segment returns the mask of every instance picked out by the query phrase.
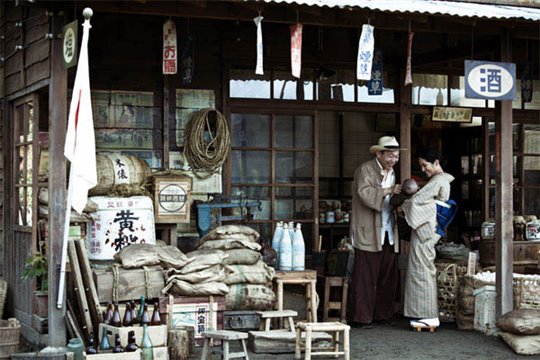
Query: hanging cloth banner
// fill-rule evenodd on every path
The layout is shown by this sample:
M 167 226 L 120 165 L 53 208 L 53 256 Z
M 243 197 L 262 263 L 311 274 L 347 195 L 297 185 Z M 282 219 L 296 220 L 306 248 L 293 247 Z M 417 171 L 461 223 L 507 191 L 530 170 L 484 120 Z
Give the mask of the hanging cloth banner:
M 404 85 L 406 86 L 409 85 L 413 83 L 412 76 L 412 59 L 411 61 L 412 53 L 412 44 L 413 42 L 414 32 L 409 32 L 408 37 L 407 55 L 406 72 Z
M 521 77 L 521 96 L 522 102 L 526 103 L 532 101 L 533 91 L 532 68 L 531 63 L 526 63 L 523 70 Z
M 184 37 L 183 45 L 181 55 L 181 77 L 183 85 L 189 85 L 191 84 L 194 71 L 193 42 L 193 38 L 189 35 Z
M 362 27 L 362 32 L 359 40 L 359 44 L 357 60 L 357 80 L 370 80 L 371 74 L 371 70 L 373 58 L 374 44 L 374 27 L 365 23 Z
M 257 48 L 257 60 L 255 74 L 260 75 L 264 75 L 263 64 L 263 50 L 262 27 L 262 23 L 263 17 L 259 15 L 259 16 L 253 19 L 257 28 L 257 42 L 256 46 Z
M 175 23 L 171 20 L 167 20 L 163 26 L 163 74 L 166 75 L 177 74 L 177 41 L 176 28 Z
M 383 61 L 382 59 L 383 55 L 381 49 L 375 49 L 374 54 L 372 67 L 371 78 L 367 83 L 368 95 L 373 96 L 379 96 L 383 94 Z
M 302 33 L 303 25 L 298 23 L 290 26 L 291 46 L 291 62 L 292 76 L 296 78 L 301 78 L 301 67 L 302 45 Z

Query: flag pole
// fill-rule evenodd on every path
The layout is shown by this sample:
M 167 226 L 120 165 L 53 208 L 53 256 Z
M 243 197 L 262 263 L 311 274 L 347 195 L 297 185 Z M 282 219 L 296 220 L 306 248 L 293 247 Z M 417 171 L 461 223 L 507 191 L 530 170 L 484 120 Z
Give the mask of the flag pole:
M 68 187 L 65 216 L 63 238 L 62 243 L 61 266 L 60 271 L 58 292 L 57 303 L 57 308 L 60 309 L 63 307 L 65 278 L 67 257 L 67 250 L 69 234 L 70 217 L 71 213 L 73 191 L 71 186 L 73 177 L 73 173 L 71 170 L 71 164 L 68 172 L 70 173 Z
M 60 272 L 58 287 L 57 308 L 60 309 L 63 307 L 64 298 L 65 280 L 68 241 L 69 237 L 69 230 L 71 210 L 73 203 L 74 172 L 73 163 L 74 158 L 70 158 L 68 190 L 67 193 L 66 207 L 62 245 Z M 83 11 L 83 15 L 85 19 L 83 26 L 83 46 L 87 47 L 84 49 L 85 63 L 86 67 L 88 67 L 87 60 L 87 50 L 88 32 L 90 27 L 90 19 L 93 14 L 92 8 L 85 8 Z M 72 102 L 78 95 L 74 93 L 77 86 L 77 79 L 79 76 L 79 69 L 78 67 L 75 81 L 74 92 L 72 95 Z M 72 115 L 71 113 L 73 106 L 70 106 L 70 119 Z M 76 116 L 78 116 L 79 109 L 77 106 L 77 112 Z M 82 212 L 82 206 L 81 209 L 76 211 Z M 81 47 L 81 53 L 84 51 Z M 75 206 L 77 210 L 79 205 Z M 76 144 L 76 140 L 74 140 L 74 144 Z M 80 104 L 80 97 L 79 100 L 79 106 Z

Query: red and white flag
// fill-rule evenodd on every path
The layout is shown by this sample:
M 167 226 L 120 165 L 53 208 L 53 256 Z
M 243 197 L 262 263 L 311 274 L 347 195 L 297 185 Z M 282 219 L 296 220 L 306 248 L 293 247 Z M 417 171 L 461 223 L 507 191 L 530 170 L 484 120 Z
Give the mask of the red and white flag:
M 91 27 L 89 20 L 87 18 L 83 24 L 83 34 L 80 52 L 69 112 L 66 139 L 64 150 L 64 154 L 71 164 L 70 172 L 70 181 L 68 187 L 68 198 L 71 191 L 72 199 L 71 206 L 80 214 L 87 203 L 88 190 L 94 187 L 97 183 L 95 140 L 91 99 L 89 75 L 88 52 L 88 45 L 89 31 Z
M 292 76 L 296 78 L 300 78 L 301 74 L 301 66 L 302 44 L 302 33 L 303 25 L 298 23 L 290 26 L 291 46 L 291 62 Z

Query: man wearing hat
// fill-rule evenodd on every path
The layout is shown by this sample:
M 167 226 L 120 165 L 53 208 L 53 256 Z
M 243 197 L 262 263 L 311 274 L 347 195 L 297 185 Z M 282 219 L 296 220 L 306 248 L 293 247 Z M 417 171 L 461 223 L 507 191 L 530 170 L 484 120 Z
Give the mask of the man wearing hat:
M 361 164 L 355 171 L 352 193 L 352 204 L 351 233 L 352 243 L 355 250 L 354 263 L 350 292 L 350 305 L 348 317 L 353 326 L 371 327 L 371 322 L 390 323 L 394 314 L 394 307 L 393 302 L 397 285 L 397 275 L 396 254 L 399 249 L 396 222 L 390 201 L 392 194 L 400 194 L 401 186 L 395 184 L 395 174 L 393 167 L 398 161 L 400 148 L 397 139 L 392 136 L 384 136 L 379 139 L 377 144 L 370 147 L 370 153 L 376 155 L 373 159 Z

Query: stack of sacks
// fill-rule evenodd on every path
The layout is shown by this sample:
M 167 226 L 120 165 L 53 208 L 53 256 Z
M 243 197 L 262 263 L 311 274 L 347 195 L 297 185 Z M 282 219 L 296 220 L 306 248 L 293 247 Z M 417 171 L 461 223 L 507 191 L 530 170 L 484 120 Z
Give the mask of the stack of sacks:
M 221 251 L 228 255 L 223 261 L 228 273 L 224 281 L 229 287 L 229 291 L 226 297 L 226 309 L 231 310 L 267 310 L 273 308 L 275 301 L 275 295 L 272 289 L 272 280 L 275 274 L 275 270 L 264 263 L 260 255 L 261 245 L 257 243 L 259 236 L 258 232 L 246 226 L 238 225 L 224 225 L 213 230 L 199 241 L 199 250 Z
M 224 295 L 229 292 L 229 288 L 224 282 L 231 271 L 224 266 L 224 261 L 228 256 L 224 251 L 218 250 L 201 249 L 187 254 L 187 257 L 192 261 L 180 268 L 172 268 L 167 271 L 166 285 L 162 292 L 174 295 L 187 296 L 197 296 Z
M 173 246 L 161 246 L 150 244 L 143 243 L 139 244 L 132 244 L 124 248 L 115 254 L 114 257 L 115 261 L 119 262 L 123 268 L 129 269 L 138 268 L 146 266 L 160 265 L 164 268 L 180 268 L 194 260 L 188 257 L 177 248 Z
M 508 345 L 519 355 L 540 355 L 540 310 L 530 309 L 519 309 L 507 313 L 497 320 L 497 327 L 501 330 L 499 334 Z

